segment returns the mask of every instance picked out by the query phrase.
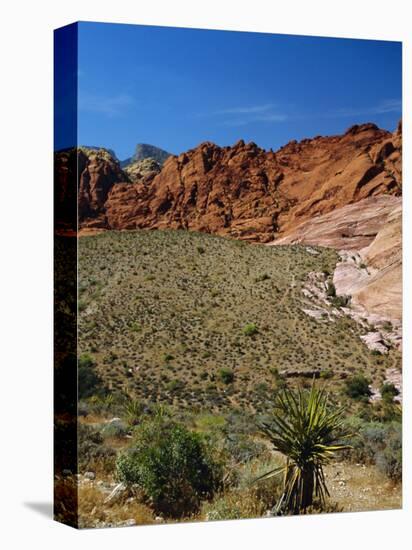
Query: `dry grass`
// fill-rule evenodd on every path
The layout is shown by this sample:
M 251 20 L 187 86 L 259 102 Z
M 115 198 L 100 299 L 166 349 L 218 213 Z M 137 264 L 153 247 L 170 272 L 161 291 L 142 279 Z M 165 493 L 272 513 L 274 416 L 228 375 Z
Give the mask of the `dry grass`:
M 84 528 L 93 527 L 97 527 L 109 524 L 114 526 L 131 519 L 135 521 L 137 525 L 155 524 L 155 519 L 150 508 L 134 499 L 130 500 L 131 497 L 112 504 L 103 504 L 107 495 L 101 492 L 101 490 L 93 485 L 86 485 L 79 488 L 79 525 Z

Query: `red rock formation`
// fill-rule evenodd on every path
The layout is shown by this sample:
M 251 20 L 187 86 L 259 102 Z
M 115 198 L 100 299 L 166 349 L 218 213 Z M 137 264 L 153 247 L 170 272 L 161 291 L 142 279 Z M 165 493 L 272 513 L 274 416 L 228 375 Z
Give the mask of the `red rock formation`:
M 344 135 L 292 141 L 276 152 L 266 152 L 253 143 L 246 144 L 241 140 L 232 147 L 219 147 L 208 141 L 185 153 L 167 159 L 160 173 L 133 183 L 120 183 L 128 180 L 112 158 L 107 168 L 101 158 L 88 159 L 80 176 L 79 211 L 81 228 L 95 226 L 117 229 L 152 228 L 180 228 L 209 232 L 253 241 L 266 242 L 288 234 L 305 221 L 367 197 L 383 194 L 401 195 L 401 129 L 392 134 L 371 124 L 351 127 Z
M 121 169 L 118 161 L 113 158 L 108 151 L 101 149 L 97 150 L 84 148 L 79 148 L 78 153 L 78 211 L 79 221 L 82 226 L 88 226 L 104 224 L 102 216 L 109 193 L 113 186 L 119 182 L 126 182 L 130 181 L 128 176 Z

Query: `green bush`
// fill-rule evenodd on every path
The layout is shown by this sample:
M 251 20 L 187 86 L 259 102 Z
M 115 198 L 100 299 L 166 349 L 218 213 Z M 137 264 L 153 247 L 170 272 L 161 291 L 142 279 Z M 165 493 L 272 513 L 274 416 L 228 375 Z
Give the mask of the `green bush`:
M 386 402 L 391 403 L 398 394 L 399 396 L 399 391 L 395 386 L 394 384 L 390 383 L 384 383 L 381 387 L 380 391 L 381 393 L 382 399 Z
M 116 465 L 117 476 L 119 480 L 129 484 L 137 484 L 151 501 L 156 512 L 169 517 L 181 517 L 197 510 L 202 499 L 209 498 L 219 486 L 221 477 L 221 468 L 212 458 L 203 438 L 200 434 L 194 433 L 165 417 L 156 417 L 146 421 L 136 429 L 135 436 L 132 447 L 118 457 Z
M 243 333 L 247 336 L 251 336 L 255 335 L 258 331 L 257 327 L 255 323 L 249 323 L 245 325 L 243 329 Z
M 133 332 L 139 332 L 143 329 L 141 329 L 141 325 L 137 322 L 133 322 L 130 327 L 130 330 Z
M 345 381 L 345 393 L 350 397 L 357 400 L 364 400 L 369 398 L 371 394 L 371 391 L 369 387 L 370 382 L 363 374 L 359 374 L 352 377 Z
M 226 384 L 231 384 L 234 380 L 234 374 L 232 370 L 228 368 L 221 368 L 219 372 L 219 377 L 222 382 Z

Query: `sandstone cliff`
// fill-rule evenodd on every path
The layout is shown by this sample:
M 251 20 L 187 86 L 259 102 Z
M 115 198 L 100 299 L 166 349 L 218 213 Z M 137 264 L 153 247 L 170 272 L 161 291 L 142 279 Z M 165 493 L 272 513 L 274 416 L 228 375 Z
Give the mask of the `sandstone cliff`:
M 196 148 L 166 160 L 159 174 L 155 170 L 143 178 L 125 174 L 113 158 L 107 160 L 109 166 L 105 168 L 95 158 L 89 166 L 81 184 L 84 189 L 80 195 L 80 226 L 119 229 L 148 228 L 179 228 L 202 231 L 258 242 L 265 242 L 288 235 L 304 222 L 365 198 L 384 194 L 401 195 L 401 142 L 400 131 L 392 134 L 370 123 L 353 127 L 341 136 L 317 137 L 289 143 L 276 152 L 265 151 L 254 144 L 240 141 L 231 147 L 221 147 L 209 142 L 203 143 Z M 97 170 L 99 185 L 94 185 Z M 106 177 L 100 178 L 107 169 Z

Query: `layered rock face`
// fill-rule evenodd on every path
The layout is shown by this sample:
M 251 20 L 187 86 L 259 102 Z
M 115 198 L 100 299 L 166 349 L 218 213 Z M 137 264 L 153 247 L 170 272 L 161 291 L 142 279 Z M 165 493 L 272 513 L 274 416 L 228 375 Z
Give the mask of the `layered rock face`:
M 112 167 L 101 193 L 83 193 L 80 222 L 81 226 L 90 226 L 90 212 L 101 227 L 114 229 L 167 228 L 197 230 L 258 242 L 267 242 L 275 238 L 287 235 L 303 222 L 364 198 L 384 194 L 401 195 L 401 162 L 400 135 L 381 130 L 371 123 L 352 127 L 343 136 L 321 137 L 291 142 L 276 152 L 266 152 L 253 143 L 246 144 L 241 140 L 232 147 L 220 147 L 208 142 L 178 156 L 169 156 L 159 174 L 154 169 L 143 177 L 118 173 L 115 180 Z M 103 166 L 95 167 L 101 173 Z M 87 209 L 90 194 L 90 205 Z
M 337 265 L 334 275 L 334 282 L 337 293 L 352 296 L 352 306 L 358 306 L 370 314 L 386 319 L 400 322 L 402 317 L 402 207 L 400 199 L 394 199 L 393 208 L 389 214 L 382 216 L 382 222 L 379 229 L 370 244 L 356 253 L 341 252 L 342 261 Z
M 279 245 L 294 244 L 304 244 L 321 246 L 347 250 L 360 250 L 371 244 L 392 213 L 394 209 L 401 204 L 401 198 L 391 195 L 380 195 L 366 198 L 351 204 L 338 208 L 327 214 L 315 217 L 301 224 L 293 231 L 269 244 Z
M 364 311 L 364 316 L 373 315 L 374 320 L 385 319 L 401 321 L 402 311 L 402 198 L 389 195 L 382 195 L 367 198 L 352 204 L 337 209 L 332 212 L 303 223 L 285 237 L 276 240 L 269 245 L 300 244 L 323 246 L 334 248 L 340 251 L 341 260 L 336 267 L 333 279 L 337 294 L 351 296 L 351 306 Z

